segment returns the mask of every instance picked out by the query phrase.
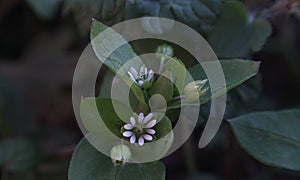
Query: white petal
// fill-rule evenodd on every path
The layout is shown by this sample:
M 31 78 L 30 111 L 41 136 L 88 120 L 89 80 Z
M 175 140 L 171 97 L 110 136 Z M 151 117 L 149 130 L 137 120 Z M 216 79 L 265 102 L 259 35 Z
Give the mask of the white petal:
M 152 141 L 153 139 L 154 138 L 150 135 L 147 134 L 143 135 L 143 138 L 149 141 Z
M 149 122 L 145 127 L 146 128 L 151 128 L 156 125 L 156 120 L 153 120 Z
M 152 116 L 153 118 L 153 113 L 150 113 L 144 118 L 143 123 L 143 124 L 147 123 L 150 119 L 151 121 Z
M 127 131 L 123 132 L 123 134 L 124 137 L 129 137 L 133 135 L 134 134 L 130 131 Z
M 146 66 L 145 69 L 145 73 L 144 71 L 145 75 L 147 75 L 147 71 L 148 73 L 147 68 Z
M 142 124 L 144 119 L 144 114 L 142 113 L 140 113 L 138 117 L 138 120 L 139 124 Z
M 134 118 L 135 117 L 130 117 L 130 121 L 133 126 L 135 126 L 136 122 Z
M 136 140 L 136 136 L 134 134 L 132 137 L 131 135 L 130 142 L 130 143 L 134 144 Z
M 144 143 L 144 138 L 143 137 L 139 137 L 138 142 L 141 147 Z
M 136 81 L 136 77 L 135 79 L 134 76 L 131 74 L 133 73 L 128 72 L 129 75 L 131 80 L 135 82 Z
M 125 124 L 124 127 L 124 129 L 129 130 L 133 129 L 133 125 L 129 124 Z
M 140 76 L 144 75 L 144 70 L 145 66 L 143 64 L 140 69 L 140 75 L 139 73 Z
M 146 132 L 153 135 L 154 134 L 156 133 L 154 129 L 148 129 Z
M 145 83 L 143 82 L 145 81 L 141 80 L 137 82 L 139 83 L 138 84 L 141 86 Z
M 149 72 L 147 79 L 149 82 L 151 80 L 154 74 L 153 70 L 151 69 Z
M 138 77 L 138 73 L 135 68 L 131 67 L 130 70 L 131 73 L 134 77 L 136 80 Z

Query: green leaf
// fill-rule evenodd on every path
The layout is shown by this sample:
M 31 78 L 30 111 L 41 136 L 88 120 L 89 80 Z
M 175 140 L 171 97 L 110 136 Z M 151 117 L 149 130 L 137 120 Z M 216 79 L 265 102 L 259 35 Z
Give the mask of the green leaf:
M 113 29 L 106 26 L 97 20 L 93 20 L 91 30 L 91 43 L 95 53 L 99 60 L 105 64 L 112 72 L 120 74 L 120 75 L 128 77 L 126 69 L 121 69 L 127 62 L 128 71 L 131 66 L 137 69 L 143 64 L 141 60 L 137 57 L 137 55 L 127 41 L 118 33 Z M 131 62 L 128 61 L 134 58 L 138 60 L 134 62 Z
M 186 75 L 186 69 L 183 63 L 178 59 L 173 58 L 173 59 L 170 60 L 166 62 L 164 66 L 164 70 L 170 70 L 172 72 L 172 76 L 174 84 L 176 85 L 179 91 L 181 91 L 182 90 Z
M 133 179 L 131 180 L 140 179 L 146 179 L 161 180 L 165 179 L 165 165 L 158 161 L 154 162 L 137 164 L 138 163 L 129 163 L 122 166 L 114 166 L 111 159 L 98 151 L 84 138 L 78 145 L 73 154 L 70 164 L 69 168 L 68 177 L 71 180 L 76 180 L 87 179 L 91 180 L 102 179 Z
M 286 111 L 272 112 L 262 112 L 254 113 L 239 117 L 228 120 L 230 125 L 233 130 L 236 137 L 241 146 L 252 156 L 262 163 L 273 166 L 295 170 L 300 170 L 300 133 L 299 129 L 300 123 L 300 110 L 284 110 Z
M 219 58 L 245 58 L 249 56 L 253 52 L 259 51 L 262 47 L 266 40 L 271 34 L 272 30 L 270 24 L 266 20 L 260 19 L 253 19 L 247 12 L 244 6 L 240 2 L 234 1 L 226 1 L 220 15 L 213 29 L 208 36 L 208 40 L 213 49 Z
M 111 71 L 115 73 L 130 86 L 132 91 L 137 98 L 141 105 L 144 112 L 148 112 L 148 107 L 145 101 L 142 90 L 134 83 L 128 77 L 127 73 L 131 67 L 138 69 L 142 66 L 143 62 L 136 54 L 128 43 L 121 35 L 116 32 L 111 28 L 109 28 L 103 24 L 96 20 L 94 20 L 92 24 L 91 33 L 91 43 L 95 53 L 99 60 L 103 62 Z M 129 61 L 135 57 L 136 61 Z
M 24 171 L 36 167 L 39 161 L 39 155 L 36 145 L 31 142 L 27 140 L 23 139 L 7 139 L 9 140 L 2 141 L 0 144 L 0 166 L 6 170 L 7 171 L 11 172 L 15 172 Z
M 200 80 L 207 79 L 207 77 L 203 68 L 210 69 L 212 75 L 213 74 L 219 74 L 216 72 L 217 73 L 212 72 L 215 71 L 219 70 L 213 67 L 215 67 L 220 63 L 223 70 L 224 75 L 226 83 L 226 87 L 222 87 L 220 84 L 220 87 L 216 87 L 216 89 L 213 97 L 210 92 L 203 96 L 199 99 L 200 103 L 200 104 L 204 104 L 213 99 L 219 96 L 240 85 L 255 75 L 256 75 L 259 69 L 259 62 L 252 61 L 246 60 L 237 59 L 235 60 L 229 60 L 213 61 L 209 61 L 198 64 L 188 69 L 191 75 L 194 79 L 195 80 Z M 180 102 L 174 102 L 176 103 L 169 104 L 168 108 L 176 108 L 180 107 Z M 188 105 L 188 103 L 184 101 L 183 100 L 182 105 Z
M 122 137 L 120 130 L 123 125 L 126 124 L 122 120 L 116 113 L 116 112 L 112 103 L 112 100 L 107 98 L 86 98 L 81 102 L 80 107 L 80 111 L 81 117 L 83 124 L 88 131 L 89 129 L 89 132 L 96 133 L 96 134 L 101 131 L 105 128 L 98 118 L 96 118 L 98 114 L 98 112 L 106 126 L 106 127 L 118 137 Z M 114 103 L 117 104 L 116 108 L 118 108 L 118 112 L 120 112 L 124 118 L 124 121 L 126 120 L 129 122 L 130 117 L 133 115 L 133 111 L 128 107 L 124 105 L 116 100 L 114 100 Z M 93 103 L 96 103 L 97 109 L 96 113 L 92 107 Z
M 173 19 L 186 24 L 202 32 L 205 32 L 211 28 L 210 26 L 215 22 L 216 16 L 214 12 L 204 4 L 198 0 L 176 0 L 158 1 L 138 0 L 136 1 L 128 1 L 126 8 L 126 14 L 127 18 L 135 18 L 144 16 L 148 16 L 161 17 L 166 18 Z M 207 3 L 212 7 L 217 7 L 217 4 L 222 4 L 218 1 L 213 1 L 215 2 Z M 156 24 L 152 26 L 155 28 Z
M 30 0 L 26 0 L 29 5 L 30 5 L 32 9 L 36 14 L 39 17 L 43 19 L 49 19 L 53 18 L 53 17 L 58 11 L 60 4 L 61 6 L 62 0 Z
M 149 91 L 150 97 L 155 94 L 159 94 L 163 96 L 167 102 L 171 100 L 173 96 L 173 84 L 171 80 L 173 79 L 172 74 L 170 70 L 166 70 L 154 83 L 152 87 L 151 87 Z

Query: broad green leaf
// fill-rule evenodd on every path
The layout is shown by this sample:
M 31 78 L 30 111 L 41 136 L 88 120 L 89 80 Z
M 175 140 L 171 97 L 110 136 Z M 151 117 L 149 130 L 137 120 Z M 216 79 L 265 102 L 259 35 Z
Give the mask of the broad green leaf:
M 0 166 L 6 170 L 6 171 L 13 172 L 18 172 L 27 170 L 36 167 L 39 161 L 39 154 L 36 146 L 30 141 L 23 139 L 7 139 L 9 140 L 5 140 L 0 143 Z
M 237 139 L 240 144 L 248 153 L 259 161 L 265 164 L 278 167 L 285 168 L 293 170 L 300 170 L 300 133 L 299 129 L 300 123 L 300 110 L 284 110 L 286 111 L 272 112 L 263 112 L 253 113 L 228 120 L 231 127 Z
M 61 6 L 62 0 L 26 0 L 29 5 L 30 5 L 32 9 L 36 14 L 39 17 L 43 19 L 49 19 L 53 18 L 53 17 L 58 11 L 60 4 Z
M 111 159 L 98 151 L 84 138 L 78 145 L 73 154 L 70 164 L 69 168 L 68 177 L 71 180 L 78 180 L 87 179 L 91 180 L 102 179 L 119 179 L 117 180 L 126 179 L 130 179 L 135 180 L 142 179 L 157 180 L 161 179 L 161 180 L 165 179 L 165 165 L 158 161 L 154 162 L 137 164 L 133 163 L 128 163 L 123 166 L 114 166 Z
M 164 70 L 170 70 L 172 72 L 172 76 L 174 84 L 176 85 L 179 90 L 180 90 L 184 87 L 183 86 L 185 79 L 186 73 L 186 69 L 183 63 L 178 59 L 178 60 L 174 58 L 174 59 L 167 61 L 164 66 Z
M 82 100 L 80 107 L 80 112 L 83 124 L 88 131 L 91 132 L 96 133 L 102 131 L 104 127 L 100 124 L 100 120 L 96 118 L 97 113 L 100 115 L 107 128 L 118 137 L 122 137 L 120 130 L 121 128 L 125 123 L 126 119 L 128 123 L 130 118 L 133 114 L 133 111 L 128 107 L 124 105 L 116 100 L 114 100 L 114 102 L 117 106 L 118 110 L 122 115 L 124 119 L 123 120 L 117 115 L 115 110 L 113 104 L 112 100 L 107 98 L 86 98 Z M 97 108 L 97 112 L 92 112 L 93 109 L 91 107 L 93 102 L 96 102 Z
M 238 86 L 252 77 L 258 72 L 259 66 L 259 62 L 244 60 L 237 59 L 235 60 L 230 60 L 212 61 L 204 62 L 200 64 L 194 66 L 188 69 L 191 75 L 194 79 L 195 80 L 202 80 L 207 78 L 207 77 L 204 70 L 203 71 L 203 67 L 209 68 L 210 70 L 214 70 L 214 66 L 219 63 L 221 64 L 223 71 L 226 83 L 226 87 L 217 87 L 213 97 L 210 92 L 203 96 L 199 99 L 200 103 L 200 104 L 204 104 L 213 99 L 221 95 Z M 176 108 L 180 107 L 180 102 L 174 102 L 176 103 L 169 104 L 168 108 Z M 187 105 L 188 103 L 184 101 L 183 100 L 182 105 Z M 212 73 L 210 74 L 218 74 L 216 73 L 210 72 Z
M 159 94 L 163 96 L 167 102 L 171 100 L 173 95 L 173 84 L 171 80 L 172 80 L 172 74 L 170 70 L 166 70 L 154 83 L 150 90 L 149 91 L 150 97 L 155 94 Z
M 220 15 L 213 29 L 208 36 L 208 40 L 213 49 L 219 58 L 245 58 L 249 56 L 253 52 L 259 51 L 265 42 L 267 38 L 271 35 L 271 27 L 269 23 L 265 20 L 261 19 L 256 19 L 247 13 L 246 9 L 240 2 L 234 1 L 226 1 Z
M 92 24 L 91 33 L 91 43 L 95 53 L 99 60 L 103 62 L 111 71 L 115 73 L 130 86 L 134 94 L 137 98 L 141 105 L 144 111 L 146 112 L 148 111 L 148 107 L 145 101 L 142 90 L 134 83 L 129 78 L 127 73 L 131 67 L 138 69 L 142 66 L 143 62 L 139 58 L 125 39 L 111 28 L 109 28 L 103 24 L 96 20 L 94 20 Z M 136 61 L 129 61 L 135 57 Z

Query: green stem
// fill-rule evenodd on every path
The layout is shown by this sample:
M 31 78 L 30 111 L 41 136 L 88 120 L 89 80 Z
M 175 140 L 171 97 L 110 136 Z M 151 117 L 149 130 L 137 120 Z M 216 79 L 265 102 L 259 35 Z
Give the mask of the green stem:
M 162 56 L 159 68 L 158 74 L 161 74 L 163 69 L 164 64 L 165 64 L 166 59 L 167 58 L 163 57 Z
M 7 138 L 11 136 L 10 130 L 9 129 L 7 125 L 4 120 L 2 113 L 2 111 L 0 111 L 0 131 L 1 135 L 3 138 Z
M 193 143 L 191 138 L 189 138 L 183 146 L 183 150 L 184 156 L 185 164 L 187 168 L 188 173 L 191 174 L 191 175 L 196 173 L 197 171 L 197 166 L 195 154 L 193 150 Z

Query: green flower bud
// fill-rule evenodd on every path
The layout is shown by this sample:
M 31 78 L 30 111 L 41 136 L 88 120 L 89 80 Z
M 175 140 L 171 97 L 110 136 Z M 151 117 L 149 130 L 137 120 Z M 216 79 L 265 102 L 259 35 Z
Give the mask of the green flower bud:
M 206 80 L 202 80 L 194 81 L 185 86 L 184 91 L 185 98 L 190 102 L 194 102 L 200 98 L 201 97 L 205 95 L 209 89 L 209 87 L 204 88 L 205 85 L 208 81 L 208 79 L 204 79 Z
M 156 49 L 156 53 L 159 54 L 161 54 L 165 56 L 172 57 L 174 56 L 174 52 L 172 47 L 166 44 L 163 44 L 157 47 L 159 48 Z M 161 57 L 160 55 L 159 57 Z
M 115 165 L 118 165 L 126 163 L 131 157 L 131 152 L 128 146 L 124 145 L 116 145 L 118 146 L 114 146 L 111 150 L 110 155 L 112 160 Z

